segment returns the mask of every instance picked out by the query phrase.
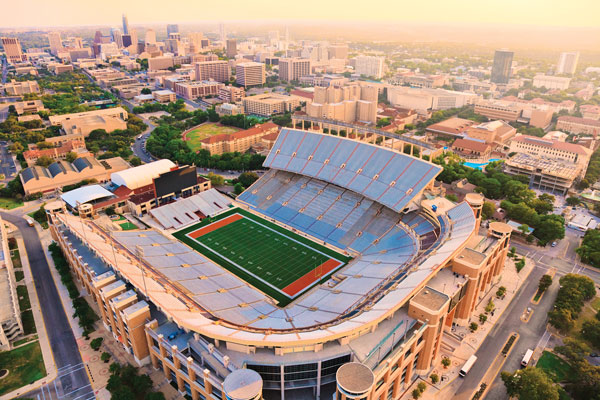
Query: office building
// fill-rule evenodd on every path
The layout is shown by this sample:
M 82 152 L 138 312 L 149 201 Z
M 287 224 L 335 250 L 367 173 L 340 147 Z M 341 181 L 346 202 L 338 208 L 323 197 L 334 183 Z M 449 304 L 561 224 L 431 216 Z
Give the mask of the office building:
M 492 221 L 484 236 L 479 233 L 483 196 L 470 192 L 463 203 L 457 204 L 432 193 L 433 181 L 441 171 L 441 167 L 388 148 L 340 137 L 283 128 L 264 164 L 272 168 L 233 202 L 239 215 L 252 208 L 252 217 L 263 223 L 277 220 L 279 230 L 300 232 L 312 246 L 326 242 L 332 252 L 353 251 L 353 257 L 333 270 L 314 274 L 313 285 L 284 304 L 172 237 L 167 237 L 155 229 L 122 233 L 67 213 L 61 205 L 48 205 L 50 233 L 64 253 L 75 274 L 95 300 L 113 334 L 139 364 L 150 364 L 191 398 L 244 399 L 275 398 L 330 398 L 337 390 L 336 399 L 397 399 L 419 377 L 426 378 L 448 348 L 444 343 L 452 337 L 455 324 L 466 328 L 479 317 L 474 312 L 476 305 L 498 287 L 509 246 L 511 227 Z M 167 206 L 164 228 L 176 217 L 194 223 L 186 201 Z M 218 206 L 203 210 L 202 215 L 222 220 L 232 208 L 217 202 Z M 359 192 L 351 186 L 361 178 L 367 190 Z M 312 207 L 304 207 L 309 201 L 320 205 L 320 214 Z M 288 250 L 278 257 L 293 257 Z M 411 202 L 412 212 L 402 212 Z M 195 236 L 205 232 L 189 230 Z M 323 227 L 332 232 L 325 237 Z
M 395 86 L 387 88 L 387 96 L 388 100 L 392 105 L 408 109 L 413 109 L 422 115 L 426 115 L 431 111 L 462 107 L 466 105 L 474 104 L 479 97 L 473 93 L 460 92 L 442 89 L 411 88 L 409 87 Z
M 146 45 L 151 44 L 155 44 L 156 42 L 156 32 L 152 29 L 148 29 L 145 34 L 145 43 Z
M 551 89 L 565 90 L 569 88 L 571 78 L 554 76 L 544 75 L 539 74 L 534 76 L 533 81 L 533 87 Z
M 280 58 L 278 63 L 279 69 L 279 77 L 281 81 L 285 82 L 298 81 L 302 77 L 310 75 L 311 71 L 311 62 L 309 59 L 293 58 Z
M 231 69 L 227 61 L 223 60 L 216 60 L 214 61 L 203 61 L 194 63 L 195 71 L 195 80 L 212 80 L 220 82 L 228 82 L 230 78 L 231 74 Z
M 123 48 L 123 35 L 120 30 L 121 29 L 116 28 L 112 28 L 111 31 L 111 36 L 114 43 L 116 44 L 119 49 Z
M 378 89 L 373 86 L 360 86 L 357 84 L 343 86 L 315 87 L 312 102 L 307 102 L 306 109 L 307 115 L 317 118 L 322 118 L 346 122 L 348 123 L 359 122 L 375 124 L 377 119 Z
M 19 39 L 17 38 L 1 37 L 0 40 L 4 49 L 7 59 L 8 63 L 13 64 L 22 62 L 27 61 L 27 56 L 22 51 Z
M 51 54 L 57 56 L 59 52 L 63 51 L 63 46 L 60 32 L 51 32 L 48 34 L 48 38 L 50 49 Z
M 7 83 L 3 86 L 4 92 L 5 90 L 6 95 L 13 96 L 18 96 L 31 93 L 40 93 L 40 89 L 39 85 L 37 81 L 20 81 L 10 80 L 12 81 Z
M 515 136 L 517 132 L 515 128 L 503 121 L 497 120 L 469 126 L 465 130 L 466 135 L 469 138 L 479 140 L 488 144 L 498 145 L 501 146 L 507 144 L 509 140 Z
M 148 61 L 148 70 L 152 71 L 159 70 L 164 70 L 170 68 L 174 66 L 174 60 L 172 56 L 160 56 L 158 57 L 149 58 Z
M 556 129 L 568 132 L 574 134 L 578 135 L 582 134 L 591 135 L 597 137 L 600 133 L 600 121 L 594 119 L 584 118 L 569 116 L 560 116 L 557 121 Z
M 219 116 L 230 115 L 234 115 L 243 114 L 243 110 L 241 106 L 235 104 L 229 103 L 223 103 L 216 106 L 215 110 Z
M 556 73 L 559 74 L 568 74 L 573 75 L 576 71 L 579 58 L 579 52 L 564 52 L 560 54 L 557 66 Z
M 246 88 L 252 86 L 263 85 L 265 82 L 265 64 L 261 63 L 253 62 L 244 62 L 236 65 L 236 83 Z
M 194 100 L 208 96 L 212 96 L 216 97 L 219 93 L 220 89 L 225 86 L 223 83 L 214 81 L 181 81 L 175 83 L 173 89 L 176 94 L 189 100 Z
M 514 53 L 510 51 L 504 50 L 496 50 L 494 56 L 491 74 L 491 82 L 498 84 L 508 84 L 510 79 L 512 64 Z
M 28 167 L 34 166 L 40 157 L 46 157 L 51 159 L 54 161 L 65 160 L 70 152 L 77 156 L 77 158 L 82 157 L 94 156 L 86 148 L 83 138 L 66 141 L 56 147 L 40 149 L 35 144 L 30 144 L 28 150 L 24 151 L 23 155 Z
M 255 115 L 267 117 L 288 112 L 293 112 L 300 104 L 301 98 L 296 96 L 290 96 L 273 93 L 267 93 L 243 98 L 242 101 L 245 113 Z
M 177 99 L 176 93 L 172 91 L 167 89 L 168 90 L 157 90 L 152 93 L 153 99 L 160 103 L 166 103 L 175 102 Z
M 510 175 L 527 176 L 531 188 L 562 195 L 565 195 L 575 182 L 581 175 L 581 166 L 571 162 L 553 158 L 547 158 L 531 155 L 527 153 L 518 153 L 504 162 L 504 172 Z
M 219 91 L 218 98 L 226 103 L 235 103 L 240 101 L 245 96 L 245 92 L 244 88 L 240 88 L 235 86 L 223 86 Z
M 348 45 L 346 44 L 333 44 L 335 45 L 331 45 L 328 47 L 329 57 L 331 59 L 347 59 L 348 55 Z
M 226 44 L 226 56 L 229 58 L 234 58 L 237 54 L 237 43 L 236 39 L 227 39 Z
M 204 139 L 201 142 L 202 149 L 208 150 L 211 155 L 219 155 L 225 153 L 239 152 L 244 153 L 250 149 L 254 145 L 260 142 L 263 137 L 273 133 L 279 132 L 279 126 L 271 122 L 268 122 L 263 124 L 259 124 L 252 128 L 228 134 L 224 134 L 214 135 Z
M 46 110 L 42 101 L 40 100 L 26 100 L 28 101 L 17 102 L 13 103 L 16 112 L 19 116 L 25 114 L 36 114 L 41 111 L 45 111 Z
M 384 73 L 384 65 L 385 59 L 384 57 L 364 56 L 359 56 L 354 59 L 355 65 L 355 72 L 360 75 L 363 75 L 367 77 L 372 77 L 376 79 L 382 78 Z
M 167 27 L 167 37 L 168 37 L 173 33 L 179 33 L 179 25 L 177 24 L 168 24 Z

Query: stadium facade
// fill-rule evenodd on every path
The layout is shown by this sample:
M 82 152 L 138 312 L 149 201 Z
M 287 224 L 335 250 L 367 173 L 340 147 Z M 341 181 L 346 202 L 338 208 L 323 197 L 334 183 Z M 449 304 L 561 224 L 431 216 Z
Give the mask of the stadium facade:
M 94 222 L 68 214 L 60 203 L 47 205 L 52 235 L 59 244 L 79 280 L 96 301 L 105 325 L 140 364 L 150 363 L 193 399 L 314 398 L 366 399 L 396 399 L 417 376 L 429 373 L 439 357 L 443 338 L 454 325 L 468 326 L 476 304 L 498 280 L 508 252 L 511 229 L 506 224 L 491 222 L 485 236 L 479 234 L 483 197 L 470 193 L 460 205 L 435 195 L 434 180 L 442 168 L 425 160 L 365 141 L 294 129 L 283 129 L 264 164 L 269 170 L 234 202 L 240 213 L 275 234 L 294 233 L 274 242 L 294 241 L 328 254 L 335 251 L 351 261 L 329 272 L 316 265 L 304 291 L 284 305 L 246 277 L 250 277 L 285 293 L 276 283 L 278 276 L 250 272 L 245 254 L 205 255 L 178 239 L 182 234 L 152 230 L 109 232 Z M 194 241 L 230 222 L 216 219 L 207 226 L 183 232 Z M 292 251 L 276 260 L 283 268 L 295 259 Z M 217 260 L 226 260 L 237 268 L 225 268 Z

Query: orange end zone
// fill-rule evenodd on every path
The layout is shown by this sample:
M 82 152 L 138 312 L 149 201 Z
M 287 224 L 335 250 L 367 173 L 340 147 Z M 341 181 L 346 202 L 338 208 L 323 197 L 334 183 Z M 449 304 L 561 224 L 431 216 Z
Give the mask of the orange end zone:
M 244 218 L 244 217 L 239 214 L 236 214 L 229 216 L 197 230 L 189 233 L 188 236 L 194 239 L 204 235 L 220 228 L 234 222 Z
M 283 292 L 292 297 L 303 290 L 307 287 L 314 282 L 319 280 L 337 267 L 342 263 L 334 259 L 330 259 L 325 262 L 290 284 L 283 289 L 282 290 Z

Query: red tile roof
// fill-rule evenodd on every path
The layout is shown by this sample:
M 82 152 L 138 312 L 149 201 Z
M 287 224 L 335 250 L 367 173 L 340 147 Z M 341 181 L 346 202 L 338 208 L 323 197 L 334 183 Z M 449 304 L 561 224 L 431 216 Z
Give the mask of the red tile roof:
M 583 118 L 570 116 L 562 116 L 558 118 L 558 122 L 563 121 L 581 124 L 586 125 L 600 127 L 600 121 L 595 120 L 587 118 Z
M 575 153 L 583 155 L 589 155 L 589 150 L 580 145 L 552 140 L 540 138 L 535 136 L 523 135 L 512 138 L 513 141 L 526 143 L 555 149 L 568 152 Z
M 459 138 L 454 141 L 452 148 L 460 148 L 481 153 L 485 153 L 490 149 L 490 145 L 477 141 Z

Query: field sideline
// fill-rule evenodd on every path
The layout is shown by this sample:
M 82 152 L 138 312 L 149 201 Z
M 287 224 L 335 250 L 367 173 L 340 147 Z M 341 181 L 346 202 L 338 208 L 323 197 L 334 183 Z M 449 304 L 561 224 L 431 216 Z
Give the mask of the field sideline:
M 277 301 L 283 307 L 315 285 L 327 279 L 334 272 L 346 264 L 352 258 L 343 255 L 248 212 L 235 207 L 213 219 L 206 219 L 199 223 L 174 233 L 175 237 L 252 285 Z

